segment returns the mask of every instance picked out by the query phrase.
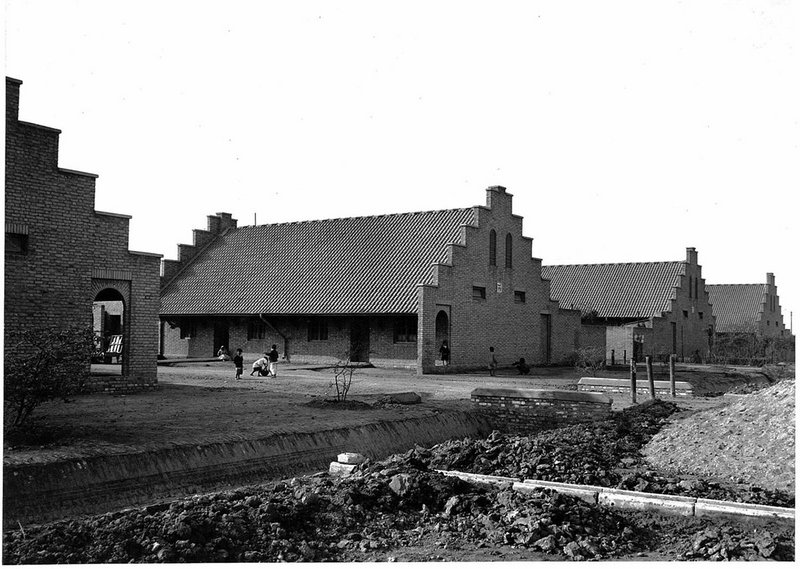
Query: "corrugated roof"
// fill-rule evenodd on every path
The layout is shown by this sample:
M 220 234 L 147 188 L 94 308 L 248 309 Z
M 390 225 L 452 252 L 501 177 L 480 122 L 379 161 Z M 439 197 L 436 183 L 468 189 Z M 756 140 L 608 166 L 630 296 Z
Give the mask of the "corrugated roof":
M 716 332 L 752 332 L 757 328 L 761 306 L 765 300 L 765 296 L 768 292 L 768 284 L 722 284 L 720 285 L 707 285 L 710 301 L 713 306 L 713 313 L 716 318 Z
M 416 284 L 431 281 L 431 263 L 446 261 L 446 245 L 460 242 L 462 224 L 476 224 L 474 208 L 447 210 L 242 227 L 230 231 L 215 241 L 162 291 L 161 315 L 197 314 L 328 314 L 361 313 L 414 313 L 417 306 Z
M 551 280 L 551 297 L 559 302 L 562 307 L 587 311 L 596 310 L 599 316 L 605 318 L 647 318 L 660 315 L 670 310 L 670 300 L 676 298 L 675 287 L 680 286 L 680 276 L 685 274 L 685 261 L 673 262 L 614 263 L 608 264 L 552 265 L 542 267 L 543 278 Z

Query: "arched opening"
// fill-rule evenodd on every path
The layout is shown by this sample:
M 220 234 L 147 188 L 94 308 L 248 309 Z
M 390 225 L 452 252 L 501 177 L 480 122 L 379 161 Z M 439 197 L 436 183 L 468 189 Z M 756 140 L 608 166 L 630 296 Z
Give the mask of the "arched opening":
M 92 373 L 99 375 L 123 375 L 123 355 L 126 348 L 125 333 L 125 303 L 123 295 L 115 289 L 107 288 L 100 291 L 96 296 L 92 304 L 93 324 L 93 329 L 95 337 L 95 350 L 92 360 Z
M 449 335 L 450 330 L 448 313 L 441 309 L 436 316 L 435 325 L 435 333 L 436 341 L 437 357 L 441 357 L 441 353 L 440 350 L 444 342 L 447 342 L 448 350 L 451 350 Z

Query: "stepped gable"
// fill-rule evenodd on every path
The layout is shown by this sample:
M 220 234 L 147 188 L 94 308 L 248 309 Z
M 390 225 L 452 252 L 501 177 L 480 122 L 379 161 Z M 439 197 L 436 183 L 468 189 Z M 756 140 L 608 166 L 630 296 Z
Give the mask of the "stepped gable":
M 763 311 L 763 307 L 768 290 L 768 284 L 720 284 L 706 286 L 716 319 L 716 331 L 721 333 L 742 332 L 753 332 L 759 320 L 759 314 Z
M 462 226 L 476 224 L 475 208 L 456 209 L 251 226 L 230 229 L 197 254 L 162 291 L 161 315 L 222 314 L 289 314 L 414 313 L 417 308 L 417 284 L 431 282 L 432 263 L 447 263 L 448 244 L 462 243 Z
M 561 265 L 542 266 L 542 277 L 551 281 L 551 297 L 559 302 L 562 307 L 585 311 L 596 310 L 600 318 L 647 318 L 660 315 L 671 310 L 670 301 L 676 298 L 675 288 L 680 286 L 680 277 L 685 274 L 685 261 L 670 262 L 649 262 Z

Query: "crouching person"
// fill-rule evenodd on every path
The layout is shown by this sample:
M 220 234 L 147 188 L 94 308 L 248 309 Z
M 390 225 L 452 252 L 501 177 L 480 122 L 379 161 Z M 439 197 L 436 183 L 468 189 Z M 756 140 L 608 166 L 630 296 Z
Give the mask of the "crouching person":
M 269 363 L 268 354 L 265 352 L 264 356 L 255 361 L 252 365 L 251 376 L 256 373 L 260 376 L 268 375 L 268 369 Z

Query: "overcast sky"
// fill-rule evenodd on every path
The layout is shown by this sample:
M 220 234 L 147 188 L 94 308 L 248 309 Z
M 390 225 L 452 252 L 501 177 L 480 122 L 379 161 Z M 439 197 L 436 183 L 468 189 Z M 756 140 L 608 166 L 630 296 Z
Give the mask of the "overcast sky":
M 61 129 L 60 167 L 97 173 L 96 209 L 132 215 L 130 248 L 176 258 L 178 243 L 191 243 L 192 228 L 205 228 L 207 214 L 229 211 L 242 225 L 483 205 L 486 186 L 503 184 L 514 197 L 514 211 L 524 217 L 524 234 L 534 239 L 532 252 L 546 264 L 682 260 L 687 246 L 696 246 L 707 283 L 759 283 L 774 271 L 788 328 L 790 310 L 798 306 L 797 193 L 800 188 L 799 8 L 790 1 L 621 1 L 458 2 L 6 0 L 6 74 L 22 80 L 20 119 Z

